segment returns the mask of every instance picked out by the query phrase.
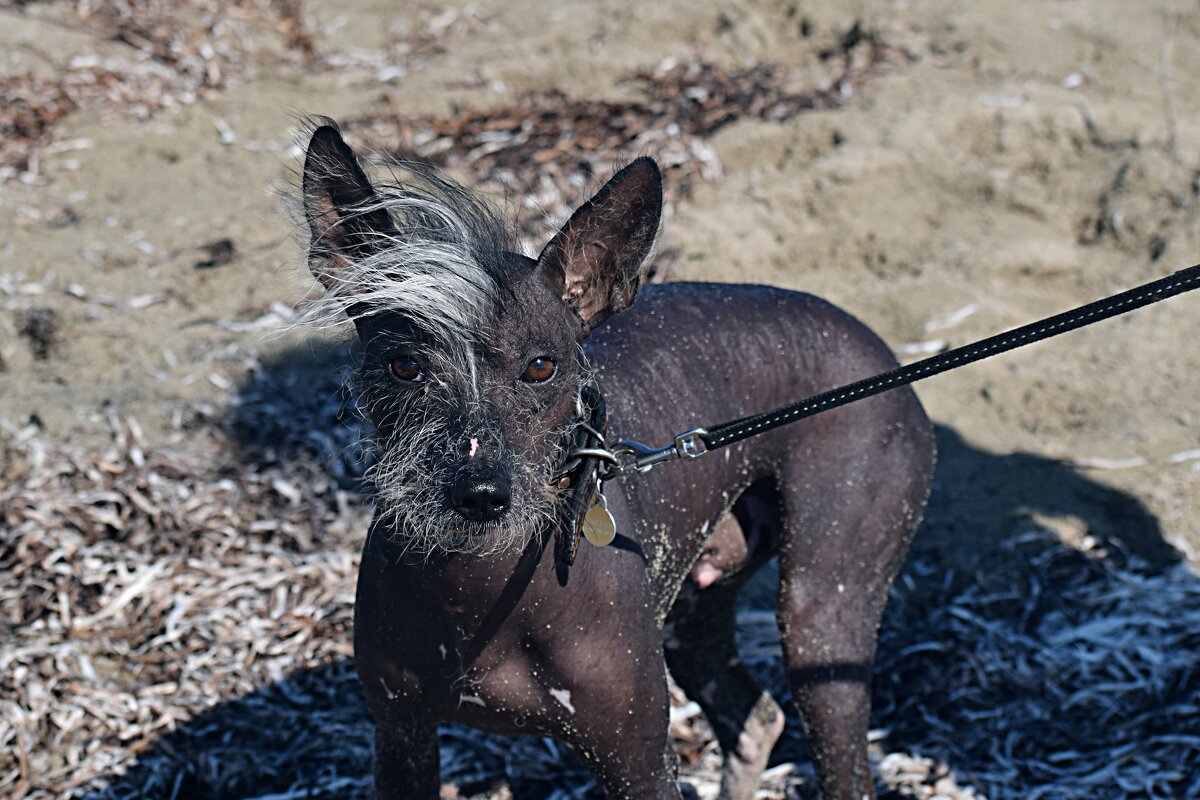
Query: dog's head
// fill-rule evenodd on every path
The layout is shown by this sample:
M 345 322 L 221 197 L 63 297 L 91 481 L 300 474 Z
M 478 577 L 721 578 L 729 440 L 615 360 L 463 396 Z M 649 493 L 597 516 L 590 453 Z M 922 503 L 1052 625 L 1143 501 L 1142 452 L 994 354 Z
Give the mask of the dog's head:
M 351 317 L 364 352 L 358 384 L 375 432 L 379 458 L 371 473 L 381 508 L 394 518 L 396 535 L 412 550 L 490 554 L 523 545 L 538 526 L 553 520 L 556 497 L 549 483 L 561 463 L 567 439 L 575 423 L 584 368 L 578 350 L 589 333 L 612 314 L 628 308 L 637 293 L 642 269 L 654 248 L 661 209 L 661 177 L 654 161 L 641 157 L 616 174 L 592 199 L 580 207 L 535 260 L 517 254 L 511 229 L 486 204 L 460 186 L 429 169 L 406 164 L 404 180 L 374 186 L 333 124 L 316 128 L 308 145 L 303 175 L 303 200 L 311 238 L 309 266 L 325 289 L 323 308 Z

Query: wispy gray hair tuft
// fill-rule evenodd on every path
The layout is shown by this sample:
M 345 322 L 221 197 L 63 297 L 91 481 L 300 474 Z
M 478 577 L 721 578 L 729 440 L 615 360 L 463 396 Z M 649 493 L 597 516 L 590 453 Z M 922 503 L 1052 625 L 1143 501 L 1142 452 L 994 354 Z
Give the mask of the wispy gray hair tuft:
M 356 320 L 383 313 L 394 313 L 405 317 L 423 331 L 451 349 L 468 348 L 482 339 L 499 303 L 504 284 L 505 254 L 517 248 L 512 229 L 490 206 L 430 166 L 397 160 L 391 164 L 392 180 L 375 185 L 372 199 L 347 210 L 339 225 L 359 227 L 363 255 L 350 259 L 343 253 L 314 254 L 339 261 L 339 267 L 321 276 L 327 291 L 303 313 L 304 321 L 321 325 L 336 325 L 346 318 Z M 392 223 L 389 230 L 363 224 L 369 216 L 377 219 L 381 211 Z M 314 240 L 312 247 L 321 247 L 320 241 Z

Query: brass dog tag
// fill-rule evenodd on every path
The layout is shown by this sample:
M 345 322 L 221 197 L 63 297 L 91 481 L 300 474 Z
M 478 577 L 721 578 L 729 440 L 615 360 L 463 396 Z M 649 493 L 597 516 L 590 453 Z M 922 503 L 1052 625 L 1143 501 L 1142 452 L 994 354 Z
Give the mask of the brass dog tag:
M 585 538 L 594 546 L 603 547 L 608 545 L 614 540 L 616 533 L 616 525 L 614 519 L 606 507 L 606 500 L 602 494 L 597 493 L 594 503 L 585 516 L 582 525 Z

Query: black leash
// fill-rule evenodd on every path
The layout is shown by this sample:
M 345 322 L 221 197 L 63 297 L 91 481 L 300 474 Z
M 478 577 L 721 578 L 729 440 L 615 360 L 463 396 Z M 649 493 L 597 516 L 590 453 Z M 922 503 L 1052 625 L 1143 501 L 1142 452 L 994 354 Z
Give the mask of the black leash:
M 605 480 L 647 470 L 659 463 L 677 459 L 694 459 L 708 452 L 790 423 L 1014 349 L 1104 320 L 1200 287 L 1200 264 L 1147 284 L 884 373 L 818 394 L 785 406 L 706 428 L 696 428 L 676 436 L 673 443 L 661 448 L 651 448 L 634 441 L 619 441 L 601 459 L 606 463 L 600 477 Z

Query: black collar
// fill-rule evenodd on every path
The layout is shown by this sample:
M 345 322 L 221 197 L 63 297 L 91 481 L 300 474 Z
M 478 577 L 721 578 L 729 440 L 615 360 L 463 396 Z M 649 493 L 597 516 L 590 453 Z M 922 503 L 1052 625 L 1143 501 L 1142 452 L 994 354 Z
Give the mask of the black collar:
M 561 493 L 555 528 L 555 570 L 560 585 L 566 586 L 569 568 L 573 565 L 578 547 L 581 521 L 589 509 L 599 488 L 599 468 L 602 460 L 587 452 L 603 447 L 607 423 L 605 401 L 594 378 L 588 374 L 580 389 L 576 425 L 567 442 L 566 460 L 552 483 Z

